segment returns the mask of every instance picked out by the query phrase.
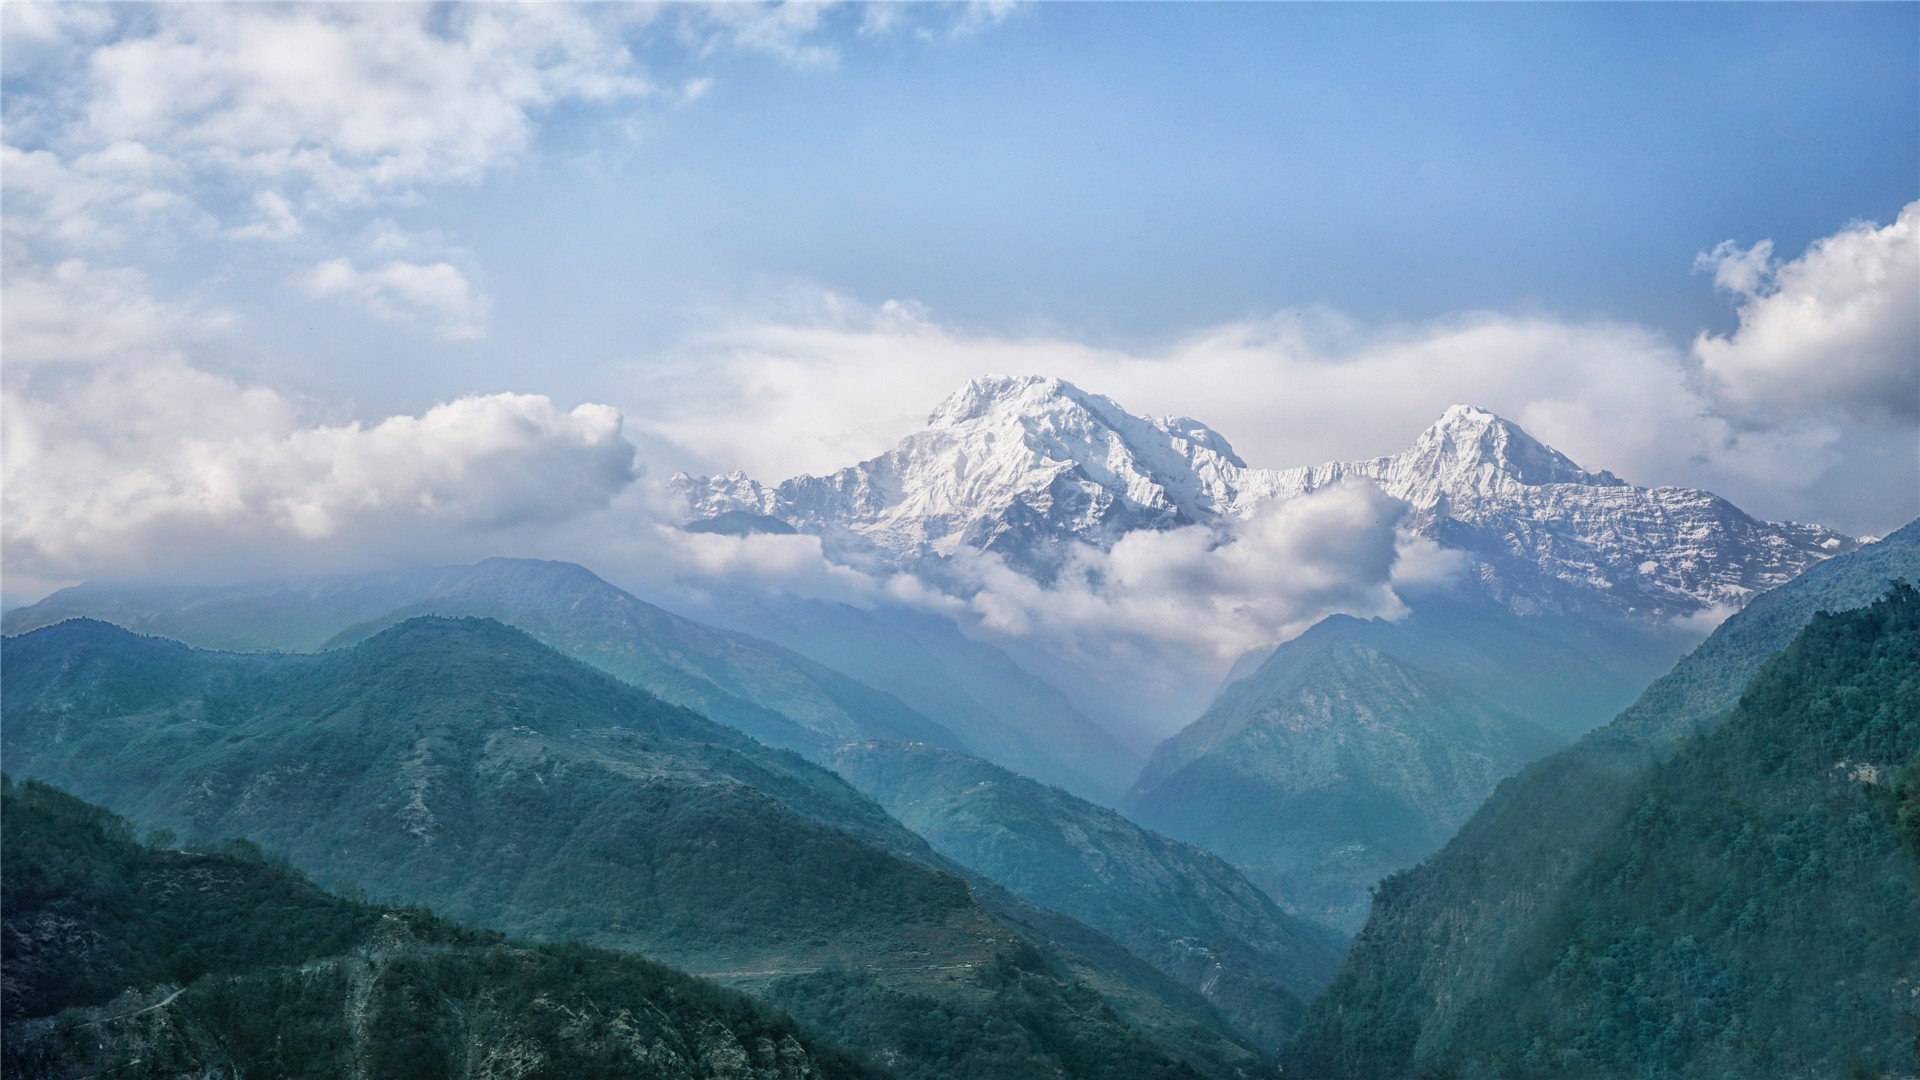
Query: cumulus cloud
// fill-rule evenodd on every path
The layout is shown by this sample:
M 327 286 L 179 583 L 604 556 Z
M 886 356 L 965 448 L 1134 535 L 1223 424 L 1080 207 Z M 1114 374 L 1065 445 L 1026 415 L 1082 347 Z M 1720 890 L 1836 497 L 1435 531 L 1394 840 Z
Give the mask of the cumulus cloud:
M 404 541 L 408 535 L 558 522 L 603 505 L 633 479 L 633 446 L 620 436 L 621 417 L 608 406 L 584 405 L 567 412 L 538 395 L 477 395 L 371 424 L 303 425 L 295 405 L 267 388 L 246 386 L 180 363 L 101 368 L 45 397 L 7 390 L 4 516 L 9 563 L 36 575 L 83 574 L 209 563 L 249 545 L 269 544 L 295 550 L 318 541 L 352 541 L 370 533 Z
M 1225 434 L 1250 465 L 1280 467 L 1367 458 L 1400 450 L 1452 403 L 1469 402 L 1506 416 L 1589 468 L 1608 469 L 1636 483 L 1706 488 L 1766 517 L 1814 520 L 1861 532 L 1890 530 L 1920 512 L 1920 465 L 1913 454 L 1916 387 L 1920 387 L 1920 282 L 1914 238 L 1920 211 L 1910 205 L 1893 226 L 1853 226 L 1814 245 L 1800 259 L 1777 264 L 1769 246 L 1719 248 L 1701 262 L 1740 301 L 1741 328 L 1728 338 L 1703 335 L 1688 349 L 1652 328 L 1473 312 L 1413 325 L 1365 327 L 1330 311 L 1308 311 L 1211 327 L 1157 351 L 1134 352 L 1055 337 L 982 335 L 939 323 L 920 305 L 895 301 L 872 307 L 829 294 L 719 330 L 690 344 L 678 359 L 635 370 L 636 389 L 658 405 L 635 423 L 718 469 L 742 468 L 763 481 L 830 471 L 881 452 L 923 423 L 934 405 L 970 378 L 988 370 L 1057 375 L 1139 410 L 1195 417 Z
M 49 269 L 26 258 L 17 245 L 8 244 L 4 260 L 4 345 L 6 362 L 19 368 L 54 363 L 98 363 L 143 358 L 164 341 L 187 339 L 220 332 L 232 324 L 233 315 L 219 311 L 187 312 L 159 302 L 146 291 L 144 276 L 130 269 L 100 270 L 79 259 L 68 259 Z
M 662 403 L 635 422 L 712 463 L 772 480 L 799 472 L 823 473 L 881 452 L 922 423 L 937 401 L 982 371 L 1031 372 L 1064 377 L 1134 410 L 1196 417 L 1225 434 L 1252 465 L 1278 467 L 1371 457 L 1400 450 L 1454 402 L 1472 402 L 1506 416 L 1589 467 L 1610 469 L 1637 482 L 1685 484 L 1746 494 L 1786 485 L 1811 486 L 1831 464 L 1841 431 L 1819 419 L 1760 432 L 1737 430 L 1694 385 L 1686 352 L 1651 330 L 1628 325 L 1475 314 L 1405 327 L 1363 328 L 1325 311 L 1214 327 L 1154 353 L 1134 353 L 1061 339 L 976 335 L 939 324 L 914 305 L 891 303 L 871 310 L 831 296 L 799 318 L 758 320 L 695 342 L 679 363 L 653 364 L 635 375 L 646 399 Z
M 1738 298 L 1739 327 L 1729 335 L 1699 334 L 1692 346 L 1714 393 L 1729 414 L 1749 424 L 1776 425 L 1815 411 L 1831 410 L 1857 417 L 1911 424 L 1920 420 L 1920 202 L 1907 205 L 1891 225 L 1856 224 L 1814 243 L 1798 259 L 1776 261 L 1770 240 L 1742 250 L 1729 241 L 1700 256 L 1698 266 L 1713 271 L 1715 284 Z
M 1055 581 L 1044 585 L 1011 570 L 994 555 L 962 556 L 960 572 L 974 587 L 965 597 L 967 611 L 988 634 L 1043 642 L 1060 654 L 1101 669 L 1128 669 L 1166 681 L 1181 679 L 1196 666 L 1214 674 L 1251 649 L 1271 646 L 1332 612 L 1397 618 L 1406 608 L 1394 586 L 1403 551 L 1412 548 L 1421 564 L 1412 573 L 1427 588 L 1457 571 L 1457 565 L 1399 529 L 1408 507 L 1367 481 L 1334 486 L 1297 499 L 1269 504 L 1244 520 L 1128 534 L 1107 551 L 1083 547 Z
M 252 562 L 282 565 L 332 547 L 371 546 L 385 557 L 444 538 L 560 523 L 605 506 L 635 479 L 634 447 L 623 435 L 619 411 L 596 403 L 565 410 L 539 395 L 481 394 L 369 423 L 314 423 L 300 401 L 191 365 L 186 352 L 228 326 L 223 314 L 179 310 L 147 294 L 139 274 L 100 270 L 71 259 L 49 270 L 10 257 L 0 347 L 4 347 L 4 456 L 0 460 L 0 522 L 10 578 L 42 579 Z
M 415 190 L 421 184 L 470 179 L 522 153 L 531 140 L 536 114 L 566 99 L 602 102 L 652 93 L 604 12 L 543 4 L 440 9 L 406 5 L 256 7 L 188 4 L 154 10 L 147 32 L 132 32 L 93 51 L 87 64 L 85 110 L 71 137 L 99 142 L 143 139 L 170 156 L 300 196 L 309 204 L 353 203 Z
M 447 262 L 423 264 L 394 260 L 375 270 L 359 271 L 348 258 L 340 258 L 320 264 L 301 277 L 300 283 L 309 296 L 316 298 L 349 298 L 382 320 L 425 326 L 448 340 L 470 340 L 484 336 L 484 323 L 491 301 L 472 286 L 460 270 Z

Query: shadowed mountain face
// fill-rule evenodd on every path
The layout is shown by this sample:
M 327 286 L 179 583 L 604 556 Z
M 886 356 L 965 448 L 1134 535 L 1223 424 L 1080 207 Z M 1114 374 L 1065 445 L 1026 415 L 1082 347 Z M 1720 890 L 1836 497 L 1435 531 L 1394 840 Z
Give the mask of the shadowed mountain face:
M 834 750 L 829 764 L 949 857 L 990 877 L 1027 900 L 1066 913 L 1097 929 L 1204 996 L 1227 1017 L 1270 1049 L 1293 1030 L 1301 1003 L 1318 991 L 1337 965 L 1345 946 L 1335 933 L 1283 913 L 1241 874 L 1211 853 L 1142 829 L 1118 814 L 980 760 L 931 747 L 846 744 Z
M 5 617 L 12 634 L 75 617 L 90 617 L 211 649 L 307 651 L 352 643 L 405 618 L 421 615 L 489 617 L 513 625 L 578 659 L 774 745 L 816 756 L 826 744 L 847 739 L 919 742 L 976 753 L 1091 797 L 1112 803 L 1137 771 L 1141 760 L 1073 707 L 1058 691 L 1022 669 L 995 647 L 966 639 L 949 620 L 926 616 L 869 614 L 840 604 L 748 601 L 713 607 L 714 619 L 749 632 L 721 630 L 648 604 L 574 564 L 491 558 L 473 566 L 226 587 L 188 588 L 88 585 L 68 589 Z
M 563 1075 L 584 1080 L 645 1075 L 707 1080 L 877 1079 L 884 1074 L 749 997 L 628 954 L 582 947 L 520 945 L 410 909 L 382 907 L 326 894 L 289 868 L 263 861 L 248 844 L 192 852 L 139 846 L 126 821 L 43 784 L 6 782 L 4 821 L 5 1074 L 22 1080 L 96 1075 L 340 1077 L 344 1076 Z
M 892 697 L 776 645 L 701 625 L 639 600 L 574 564 L 494 558 L 476 565 L 227 587 L 184 588 L 90 585 L 63 590 L 35 605 L 9 613 L 5 624 L 10 635 L 76 617 L 91 617 L 209 649 L 308 651 L 353 643 L 418 614 L 496 618 L 604 671 L 775 745 L 804 751 L 844 738 L 889 738 L 966 749 L 962 739 Z
M 715 592 L 693 613 L 710 622 L 772 641 L 896 697 L 963 738 L 974 755 L 1105 805 L 1115 805 L 1144 762 L 1074 706 L 1064 694 L 1019 666 L 1001 649 L 966 637 L 950 619 L 898 609 L 861 610 L 847 605 L 787 597 L 749 596 Z
M 605 676 L 491 620 L 418 618 L 384 631 L 355 647 L 318 655 L 213 655 L 90 621 L 67 622 L 6 641 L 0 724 L 10 770 L 59 782 L 145 822 L 192 836 L 244 835 L 322 879 L 424 903 L 453 916 L 513 932 L 634 949 L 799 1003 L 827 1028 L 886 1051 L 911 1077 L 994 1075 L 978 1055 L 1011 1053 L 1029 1076 L 1184 1075 L 1184 1066 L 1128 1028 L 1097 996 L 1062 981 L 1050 963 L 984 909 L 923 842 L 830 772 Z M 888 1036 L 884 1019 L 917 1002 L 941 1003 L 915 1043 Z M 839 986 L 836 970 L 864 971 L 860 986 Z
M 1367 889 L 1383 875 L 1412 864 L 1441 846 L 1502 778 L 1560 743 L 1557 737 L 1445 679 L 1368 645 L 1372 625 L 1337 616 L 1278 648 L 1256 672 L 1225 690 L 1206 714 L 1158 748 L 1127 800 L 1129 812 L 1150 826 L 1218 851 L 1294 911 L 1344 927 L 1357 927 L 1366 915 Z
M 1439 854 L 1384 884 L 1337 980 L 1313 1005 L 1299 1044 L 1300 1060 L 1330 1077 L 1412 1077 L 1429 1068 L 1451 1068 L 1446 1056 L 1469 1040 L 1510 977 L 1543 940 L 1558 940 L 1560 912 L 1588 887 L 1599 852 L 1629 837 L 1650 768 L 1717 728 L 1766 657 L 1787 646 L 1817 611 L 1861 607 L 1887 592 L 1889 579 L 1920 577 L 1920 522 L 1859 550 L 1814 567 L 1801 577 L 1758 598 L 1728 620 L 1612 723 L 1506 781 Z M 1821 879 L 1810 879 L 1794 905 L 1838 897 Z M 1782 775 L 1786 789 L 1812 792 L 1832 776 Z M 1780 729 L 1781 737 L 1809 743 L 1818 734 Z M 1769 836 L 1783 818 L 1758 823 Z M 1731 797 L 1759 807 L 1763 802 L 1737 792 Z M 1763 1069 L 1734 1075 L 1783 1074 Z

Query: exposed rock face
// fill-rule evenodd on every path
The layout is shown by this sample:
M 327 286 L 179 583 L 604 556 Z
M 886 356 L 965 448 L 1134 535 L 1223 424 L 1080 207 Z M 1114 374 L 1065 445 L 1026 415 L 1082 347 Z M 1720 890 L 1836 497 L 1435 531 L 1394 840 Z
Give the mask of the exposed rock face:
M 1589 472 L 1507 421 L 1480 409 L 1455 405 L 1403 452 L 1369 460 L 1287 469 L 1250 468 L 1219 433 L 1190 418 L 1145 419 L 1057 378 L 991 377 L 973 380 L 934 411 L 926 426 L 883 455 L 824 477 L 800 476 L 769 488 L 739 473 L 717 478 L 675 478 L 697 517 L 738 511 L 775 518 L 823 538 L 843 556 L 912 565 L 970 548 L 1001 553 L 1015 568 L 1048 579 L 1076 543 L 1105 548 L 1132 530 L 1231 521 L 1267 504 L 1347 481 L 1369 481 L 1410 504 L 1418 532 L 1471 558 L 1471 586 L 1518 613 L 1591 611 L 1655 621 L 1740 602 L 1857 543 L 1824 527 L 1758 521 L 1710 492 L 1634 486 L 1607 472 Z

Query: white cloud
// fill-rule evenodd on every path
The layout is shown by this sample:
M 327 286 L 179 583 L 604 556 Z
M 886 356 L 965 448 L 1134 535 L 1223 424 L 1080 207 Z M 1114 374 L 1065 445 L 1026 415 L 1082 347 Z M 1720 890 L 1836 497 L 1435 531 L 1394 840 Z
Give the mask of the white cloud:
M 979 33 L 1004 21 L 1021 6 L 1015 0 L 970 0 L 962 6 L 949 32 L 951 36 L 957 38 Z
M 536 114 L 564 100 L 606 102 L 653 92 L 603 13 L 594 9 L 539 5 L 439 8 L 411 5 L 287 6 L 180 5 L 153 9 L 150 33 L 130 33 L 92 52 L 87 71 L 88 101 L 74 137 L 102 142 L 141 138 L 196 166 L 299 196 L 311 204 L 351 203 L 409 193 L 421 185 L 470 179 L 521 154 L 531 141 Z
M 0 537 L 10 578 L 35 580 L 184 568 L 277 567 L 374 551 L 380 560 L 505 530 L 548 527 L 603 507 L 635 480 L 634 446 L 623 437 L 619 411 L 596 403 L 564 411 L 542 395 L 480 394 L 370 423 L 312 423 L 299 403 L 276 392 L 193 367 L 184 352 L 226 324 L 222 314 L 181 311 L 150 296 L 136 273 L 100 271 L 71 259 L 47 271 L 10 251 L 0 349 L 4 349 L 4 454 L 0 458 Z
M 1655 330 L 1628 324 L 1470 313 L 1420 324 L 1367 328 L 1324 310 L 1215 326 L 1153 353 L 1097 347 L 1062 338 L 978 335 L 938 323 L 916 304 L 891 301 L 874 309 L 827 293 L 792 311 L 742 321 L 690 344 L 678 359 L 635 370 L 640 397 L 653 404 L 634 422 L 718 470 L 740 468 L 765 481 L 828 471 L 880 453 L 921 424 L 936 403 L 973 376 L 989 371 L 1058 375 L 1137 410 L 1195 417 L 1225 434 L 1251 465 L 1281 468 L 1399 451 L 1453 402 L 1473 403 L 1508 417 L 1589 468 L 1608 469 L 1638 484 L 1705 487 L 1762 516 L 1817 520 L 1855 531 L 1886 531 L 1920 513 L 1920 471 L 1913 424 L 1920 416 L 1920 203 L 1889 227 L 1854 226 L 1813 245 L 1802 258 L 1776 265 L 1766 244 L 1743 250 L 1725 244 L 1700 262 L 1740 298 L 1741 328 L 1730 337 L 1700 336 L 1689 351 Z
M 6 390 L 5 535 L 9 565 L 35 574 L 91 574 L 196 564 L 204 568 L 248 547 L 267 544 L 283 556 L 328 540 L 350 545 L 372 533 L 399 547 L 437 531 L 468 531 L 562 521 L 603 505 L 633 479 L 633 447 L 620 436 L 621 417 L 608 406 L 586 405 L 564 412 L 543 396 L 503 394 L 477 395 L 371 424 L 303 426 L 294 403 L 263 387 L 247 387 L 181 363 L 103 367 L 44 396 Z
M 1619 324 L 1585 324 L 1481 314 L 1369 332 L 1327 312 L 1216 327 L 1149 355 L 1056 339 L 977 336 L 937 324 L 912 305 L 892 304 L 869 310 L 831 297 L 801 318 L 748 323 L 696 343 L 678 363 L 652 364 L 638 372 L 643 399 L 659 403 L 634 422 L 723 468 L 739 467 L 767 481 L 804 471 L 822 473 L 878 453 L 921 424 L 935 403 L 984 370 L 1057 375 L 1114 398 L 1127 408 L 1195 417 L 1223 432 L 1252 465 L 1278 467 L 1396 452 L 1454 402 L 1472 402 L 1507 416 L 1591 468 L 1607 468 L 1640 483 L 1677 483 L 1746 492 L 1783 484 L 1810 486 L 1829 465 L 1841 432 L 1817 420 L 1764 432 L 1736 431 L 1692 385 L 1686 353 L 1650 330 Z
M 52 363 L 98 363 L 150 358 L 172 341 L 218 333 L 233 324 L 233 316 L 221 311 L 185 312 L 161 303 L 147 293 L 143 276 L 132 270 L 102 271 L 79 259 L 68 259 L 48 270 L 26 258 L 19 245 L 9 243 L 4 260 L 4 292 L 1 296 L 5 362 L 17 369 Z
M 1246 519 L 1220 525 L 1129 533 L 1106 552 L 1083 547 L 1053 583 L 1044 585 L 1011 570 L 994 555 L 962 556 L 961 569 L 978 587 L 966 598 L 969 611 L 989 634 L 1034 641 L 1083 664 L 1109 671 L 1131 670 L 1162 683 L 1183 682 L 1195 668 L 1215 672 L 1252 649 L 1272 646 L 1332 612 L 1395 618 L 1406 610 L 1395 589 L 1396 569 L 1408 547 L 1422 563 L 1412 571 L 1425 587 L 1457 571 L 1456 565 L 1398 529 L 1408 507 L 1365 481 L 1326 488 L 1303 498 L 1270 504 Z
M 276 241 L 289 239 L 301 234 L 304 230 L 293 210 L 291 203 L 277 191 L 268 190 L 256 193 L 252 200 L 255 207 L 260 212 L 260 219 L 234 231 L 236 238 Z
M 376 270 L 360 271 L 345 257 L 317 265 L 299 280 L 308 295 L 315 298 L 343 297 L 352 299 L 373 314 L 388 321 L 424 325 L 448 340 L 469 340 L 481 337 L 491 300 L 474 289 L 460 270 L 445 261 L 426 265 L 395 260 Z
M 1815 242 L 1799 258 L 1775 262 L 1770 241 L 1742 251 L 1728 241 L 1700 258 L 1700 265 L 1713 268 L 1716 284 L 1739 298 L 1739 327 L 1727 336 L 1700 334 L 1692 345 L 1713 393 L 1729 414 L 1747 423 L 1772 426 L 1814 413 L 1831 411 L 1906 424 L 1920 422 L 1920 201 L 1906 206 L 1892 224 L 1882 227 L 1862 222 Z
M 832 4 L 783 0 L 771 3 L 721 3 L 690 5 L 678 8 L 680 37 L 690 46 L 707 55 L 724 47 L 762 53 L 801 67 L 823 68 L 837 65 L 840 55 L 836 47 L 813 39 L 833 9 Z

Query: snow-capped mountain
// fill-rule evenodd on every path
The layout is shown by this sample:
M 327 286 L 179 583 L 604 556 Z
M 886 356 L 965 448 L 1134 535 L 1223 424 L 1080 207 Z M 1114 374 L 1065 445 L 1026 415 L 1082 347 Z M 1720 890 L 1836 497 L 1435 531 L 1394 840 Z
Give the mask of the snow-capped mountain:
M 907 566 L 972 548 L 1001 553 L 1014 567 L 1046 580 L 1076 543 L 1105 548 L 1134 529 L 1229 523 L 1276 499 L 1290 499 L 1343 481 L 1368 480 L 1411 505 L 1410 526 L 1474 563 L 1468 584 L 1516 612 L 1598 610 L 1643 619 L 1662 619 L 1732 605 L 1858 543 L 1825 527 L 1759 521 L 1710 492 L 1637 487 L 1605 472 L 1589 472 L 1504 419 L 1477 408 L 1454 405 L 1406 450 L 1379 458 L 1290 469 L 1249 468 L 1222 435 L 1192 418 L 1139 418 L 1108 399 L 1058 379 L 1027 376 L 976 378 L 936 408 L 927 425 L 884 454 L 824 477 L 800 476 L 770 489 L 743 475 L 674 479 L 698 519 L 737 510 L 773 517 L 826 540 L 831 550 Z

